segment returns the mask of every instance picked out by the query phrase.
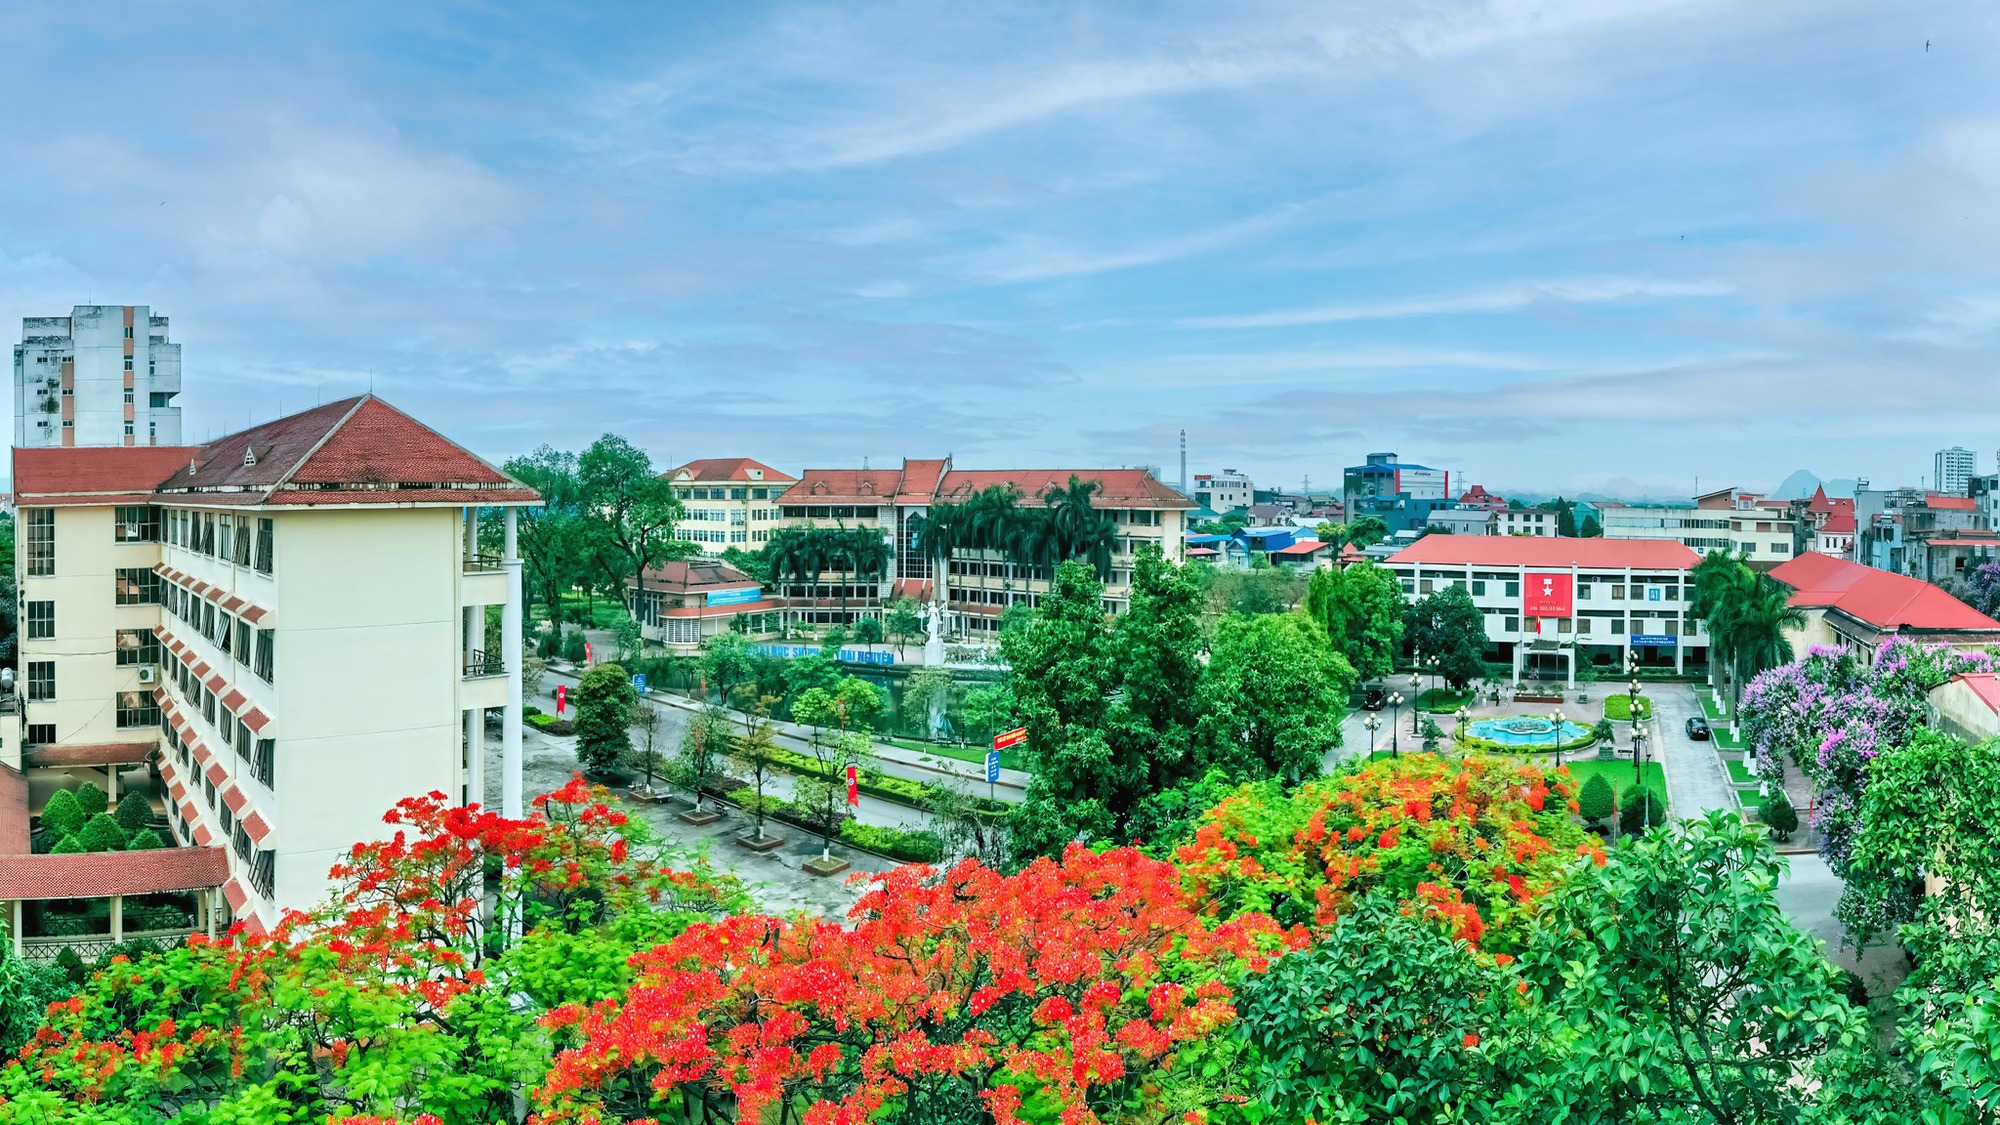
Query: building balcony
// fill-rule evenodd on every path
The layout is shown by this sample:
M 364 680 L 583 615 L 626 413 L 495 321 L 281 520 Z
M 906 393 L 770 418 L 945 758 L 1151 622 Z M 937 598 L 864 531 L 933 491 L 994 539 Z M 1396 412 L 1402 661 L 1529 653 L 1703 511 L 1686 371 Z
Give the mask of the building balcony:
M 471 679 L 507 675 L 507 667 L 503 657 L 497 653 L 490 654 L 480 650 L 472 650 L 467 654 L 463 668 L 464 678 Z
M 499 554 L 473 553 L 462 558 L 462 572 L 466 574 L 497 573 L 504 571 L 504 560 Z

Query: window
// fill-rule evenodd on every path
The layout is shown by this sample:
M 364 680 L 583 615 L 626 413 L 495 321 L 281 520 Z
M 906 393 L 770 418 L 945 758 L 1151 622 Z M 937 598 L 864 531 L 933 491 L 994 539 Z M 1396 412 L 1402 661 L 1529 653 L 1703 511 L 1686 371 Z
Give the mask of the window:
M 25 513 L 26 523 L 25 541 L 27 557 L 27 576 L 49 576 L 55 573 L 55 545 L 53 531 L 54 509 L 30 509 Z
M 217 628 L 213 638 L 224 656 L 232 656 L 232 639 L 235 631 L 233 620 L 227 613 L 218 614 Z
M 116 665 L 134 665 L 157 664 L 161 662 L 161 646 L 157 637 L 147 630 L 118 630 L 116 636 Z
M 1474 580 L 1471 583 L 1471 593 L 1475 596 L 1484 596 L 1486 592 L 1486 580 Z
M 123 401 L 125 405 L 134 405 L 134 390 L 130 387 L 126 387 L 123 392 Z
M 269 518 L 259 518 L 257 522 L 257 536 L 255 548 L 256 553 L 254 568 L 259 572 L 269 575 L 273 572 L 274 536 L 273 520 Z
M 268 787 L 275 787 L 275 741 L 271 739 L 257 739 L 255 743 L 254 756 L 252 760 L 252 775 Z
M 200 607 L 198 621 L 192 623 L 196 624 L 199 632 L 205 637 L 211 638 L 215 635 L 216 609 L 214 603 L 203 600 Z
M 135 423 L 129 420 L 123 423 L 123 435 L 129 437 L 135 434 Z
M 1518 632 L 1520 625 L 1520 618 L 1516 615 L 1510 615 L 1505 618 L 1505 630 L 1509 632 Z
M 1520 582 L 1517 580 L 1510 580 L 1506 582 L 1505 591 L 1505 596 L 1511 598 L 1520 596 Z
M 216 721 L 216 695 L 204 686 L 201 690 L 201 709 L 205 720 L 212 726 Z
M 213 780 L 205 776 L 203 777 L 203 786 L 205 801 L 212 810 L 215 806 L 215 786 Z
M 254 665 L 254 673 L 261 679 L 268 683 L 275 684 L 274 630 L 262 629 L 257 631 Z
M 1612 585 L 1611 599 L 1615 600 L 1623 600 L 1626 596 L 1626 587 L 1622 585 Z
M 117 726 L 122 729 L 130 729 L 155 726 L 160 722 L 161 713 L 150 692 L 140 691 L 118 692 L 117 701 Z
M 28 724 L 26 728 L 25 741 L 30 745 L 49 745 L 56 742 L 56 724 L 47 724 Z
M 233 834 L 233 845 L 238 857 L 247 863 L 251 861 L 253 850 L 247 831 L 238 823 Z
M 249 566 L 251 561 L 252 543 L 251 529 L 248 517 L 243 517 L 234 539 L 233 562 L 239 566 Z
M 238 619 L 235 624 L 235 642 L 233 648 L 233 654 L 236 660 L 247 662 L 252 656 L 251 627 L 248 622 Z
M 135 338 L 135 330 L 133 326 L 129 325 L 124 327 L 124 338 L 130 340 Z
M 30 701 L 46 701 L 55 699 L 56 674 L 54 661 L 28 661 L 25 666 L 26 678 L 26 698 Z
M 1669 584 L 1664 587 L 1665 591 L 1664 596 L 1665 600 L 1674 601 L 1679 600 L 1679 587 L 1673 584 Z
M 1578 618 L 1576 631 L 1580 634 L 1587 634 L 1592 632 L 1592 618 Z
M 201 539 L 198 549 L 204 553 L 213 556 L 215 552 L 215 517 L 213 513 L 202 513 L 200 517 L 201 521 L 200 532 Z
M 251 874 L 252 883 L 259 895 L 267 899 L 273 897 L 274 879 L 274 852 L 260 849 L 255 854 Z
M 143 568 L 118 568 L 114 580 L 115 605 L 144 605 L 157 604 L 160 599 L 161 577 L 149 569 Z
M 123 370 L 128 373 L 135 371 L 134 362 L 134 357 L 130 356 L 125 356 L 123 362 Z
M 152 392 L 149 396 L 149 406 L 156 409 L 169 407 L 172 395 L 170 393 Z
M 234 814 L 225 801 L 217 809 L 218 816 L 223 836 L 229 839 L 235 832 L 236 826 Z
M 117 506 L 114 515 L 114 542 L 151 542 L 159 539 L 159 510 L 151 506 Z
M 732 488 L 729 494 L 729 498 L 735 500 L 744 500 L 748 498 L 748 492 L 747 488 Z
M 1576 588 L 1576 592 L 1578 600 L 1591 600 L 1593 588 L 1592 584 L 1586 583 L 1579 583 Z
M 51 601 L 30 601 L 25 604 L 25 614 L 28 639 L 52 639 L 55 635 L 55 603 Z
M 233 557 L 232 537 L 234 528 L 234 521 L 232 516 L 226 514 L 220 517 L 217 532 L 217 558 L 227 561 Z

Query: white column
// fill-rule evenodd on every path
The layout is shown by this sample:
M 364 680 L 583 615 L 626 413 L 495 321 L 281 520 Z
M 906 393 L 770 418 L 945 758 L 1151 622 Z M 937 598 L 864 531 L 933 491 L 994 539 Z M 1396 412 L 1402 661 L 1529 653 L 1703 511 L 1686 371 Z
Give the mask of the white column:
M 120 797 L 119 790 L 120 768 L 117 764 L 107 765 L 106 771 L 107 777 L 107 787 L 106 791 L 108 803 L 115 806 Z
M 111 937 L 114 944 L 123 941 L 123 919 L 122 896 L 113 895 L 110 901 L 110 915 Z
M 501 644 L 508 680 L 507 702 L 503 711 L 503 753 L 502 810 L 505 817 L 523 816 L 522 739 L 522 682 L 521 671 L 523 624 L 522 618 L 523 574 L 517 543 L 517 509 L 505 508 L 503 568 L 507 579 L 507 599 L 503 606 Z
M 16 900 L 10 904 L 11 922 L 11 930 L 10 935 L 13 954 L 18 960 L 23 954 L 23 939 L 22 935 L 23 919 L 22 901 Z

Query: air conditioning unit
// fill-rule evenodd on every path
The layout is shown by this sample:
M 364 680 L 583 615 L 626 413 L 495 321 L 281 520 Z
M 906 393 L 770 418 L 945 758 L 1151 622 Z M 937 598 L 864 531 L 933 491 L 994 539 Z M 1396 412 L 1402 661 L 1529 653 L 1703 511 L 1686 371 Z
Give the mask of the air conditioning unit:
M 158 681 L 159 675 L 158 669 L 151 665 L 143 665 L 138 668 L 138 683 L 142 685 L 153 685 Z

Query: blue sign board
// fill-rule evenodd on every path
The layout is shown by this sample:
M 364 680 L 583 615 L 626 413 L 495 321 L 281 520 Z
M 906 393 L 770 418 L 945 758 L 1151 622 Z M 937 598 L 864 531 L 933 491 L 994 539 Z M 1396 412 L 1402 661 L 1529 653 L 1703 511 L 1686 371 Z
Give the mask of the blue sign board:
M 641 673 L 633 675 L 632 680 L 634 688 L 639 694 L 644 695 L 648 690 L 646 674 Z
M 1000 771 L 1000 753 L 996 750 L 990 750 L 986 756 L 986 778 L 991 785 L 997 783 Z
M 1630 637 L 1631 644 L 1636 646 L 1677 647 L 1678 637 L 1674 635 L 1645 635 L 1635 634 Z
M 762 643 L 751 646 L 751 651 L 756 654 L 784 659 L 796 659 L 815 656 L 821 652 L 821 647 L 816 645 Z M 891 651 L 874 651 L 866 649 L 842 649 L 837 656 L 841 662 L 848 663 L 889 666 L 895 664 L 895 654 Z
M 719 606 L 752 603 L 761 600 L 762 594 L 760 585 L 742 588 L 714 591 L 706 593 L 706 604 L 710 606 Z
M 1652 601 L 1660 601 L 1664 600 L 1664 587 L 1657 585 L 1647 586 L 1647 600 Z

